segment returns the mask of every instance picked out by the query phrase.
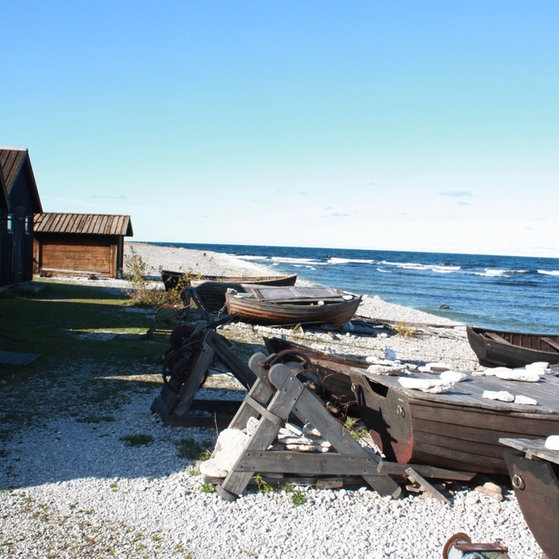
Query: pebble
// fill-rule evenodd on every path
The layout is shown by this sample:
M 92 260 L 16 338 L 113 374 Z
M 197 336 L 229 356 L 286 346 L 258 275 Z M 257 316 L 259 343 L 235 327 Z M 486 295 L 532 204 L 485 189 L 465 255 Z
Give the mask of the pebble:
M 178 456 L 177 441 L 188 438 L 203 442 L 216 440 L 215 429 L 164 426 L 150 411 L 150 405 L 159 392 L 158 385 L 135 395 L 128 404 L 112 411 L 112 422 L 80 423 L 75 415 L 53 416 L 50 421 L 31 426 L 0 442 L 0 559 L 73 558 L 140 557 L 150 559 L 282 558 L 383 559 L 387 558 L 440 559 L 444 544 L 455 532 L 464 532 L 477 542 L 502 541 L 509 549 L 509 559 L 543 559 L 543 555 L 525 523 L 511 488 L 503 488 L 501 502 L 476 491 L 473 486 L 457 485 L 450 496 L 450 507 L 424 494 L 408 494 L 398 500 L 382 497 L 368 487 L 335 490 L 298 486 L 294 489 L 304 495 L 304 503 L 294 504 L 292 492 L 278 490 L 264 493 L 251 489 L 234 503 L 224 501 L 215 493 L 208 493 L 200 475 L 195 475 L 193 461 Z M 457 371 L 472 371 L 478 364 L 469 348 L 462 325 L 397 305 L 390 305 L 375 297 L 365 297 L 361 314 L 382 319 L 396 318 L 404 323 L 425 324 L 415 336 L 391 336 L 390 346 L 400 360 L 443 361 Z M 184 249 L 168 248 L 164 251 L 134 243 L 142 257 L 171 269 L 185 258 Z M 387 339 L 347 335 L 341 349 L 351 346 L 352 352 L 383 357 Z M 303 335 L 307 342 L 330 348 L 337 343 L 331 335 Z M 127 446 L 121 438 L 133 434 L 150 435 L 153 442 L 139 446 Z M 190 255 L 211 267 L 222 261 L 212 253 L 195 254 Z M 230 258 L 225 259 L 229 273 L 241 273 Z M 267 329 L 250 328 L 259 337 Z M 161 254 L 173 255 L 174 260 L 163 260 Z M 201 273 L 213 273 L 199 266 L 194 268 Z M 426 326 L 436 320 L 439 327 Z

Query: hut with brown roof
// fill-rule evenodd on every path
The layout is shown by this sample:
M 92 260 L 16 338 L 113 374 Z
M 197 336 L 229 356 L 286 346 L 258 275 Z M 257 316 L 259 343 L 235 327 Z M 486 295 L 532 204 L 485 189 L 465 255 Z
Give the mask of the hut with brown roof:
M 43 212 L 28 151 L 22 148 L 0 148 L 0 286 L 4 286 L 29 281 L 33 278 L 33 217 L 36 212 Z
M 35 272 L 43 276 L 62 275 L 115 278 L 122 276 L 124 256 L 124 237 L 133 235 L 130 216 L 116 215 L 61 213 L 39 213 L 34 217 L 34 259 L 36 267 Z

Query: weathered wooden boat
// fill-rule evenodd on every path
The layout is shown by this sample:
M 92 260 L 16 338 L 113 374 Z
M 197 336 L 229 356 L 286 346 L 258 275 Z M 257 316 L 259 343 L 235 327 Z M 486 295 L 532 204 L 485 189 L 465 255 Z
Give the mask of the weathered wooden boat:
M 467 334 L 470 345 L 477 356 L 481 365 L 488 367 L 504 366 L 513 368 L 536 362 L 547 362 L 551 364 L 559 363 L 559 335 L 543 334 L 537 334 L 491 330 L 467 325 Z
M 487 474 L 507 475 L 507 469 L 503 457 L 504 449 L 498 439 L 514 437 L 539 438 L 559 432 L 559 378 L 553 374 L 547 374 L 538 382 L 522 382 L 489 377 L 473 377 L 457 384 L 447 393 L 433 394 L 405 388 L 399 384 L 398 375 L 373 374 L 363 365 L 358 357 L 334 355 L 305 347 L 290 341 L 274 338 L 266 341 L 268 351 L 275 353 L 291 348 L 302 351 L 314 366 L 324 388 L 344 400 L 354 399 L 360 415 L 374 440 L 389 461 L 429 465 L 450 469 Z M 515 404 L 482 397 L 484 391 L 507 391 L 514 395 L 520 394 L 537 400 L 537 405 Z M 417 372 L 412 375 L 418 378 L 433 379 L 437 375 Z
M 263 277 L 265 276 L 250 277 L 239 278 L 224 278 L 220 280 L 200 279 L 195 279 L 191 280 L 191 286 L 196 289 L 197 294 L 202 301 L 206 309 L 211 312 L 219 312 L 225 305 L 225 294 L 228 289 L 233 289 L 238 291 L 242 291 L 244 285 L 291 286 L 295 284 L 297 277 L 296 273 L 295 275 L 275 276 Z
M 258 287 L 243 285 L 243 291 L 230 290 L 226 294 L 226 307 L 229 314 L 238 313 L 242 320 L 262 324 L 329 324 L 335 327 L 340 327 L 348 322 L 354 315 L 361 301 L 361 296 L 328 287 L 319 286 L 287 287 Z
M 519 451 L 504 454 L 511 480 L 518 503 L 527 524 L 538 544 L 549 559 L 559 559 L 559 530 L 557 530 L 557 522 L 559 518 L 559 451 L 545 448 L 545 440 L 515 439 L 502 439 L 502 443 Z
M 186 276 L 185 286 L 192 286 L 196 287 L 205 282 L 213 282 L 226 286 L 223 292 L 230 286 L 225 284 L 239 285 L 245 283 L 251 284 L 268 285 L 285 286 L 294 285 L 297 278 L 297 274 L 254 276 L 249 275 L 235 276 L 199 275 L 182 272 L 178 271 L 162 270 L 161 276 L 166 290 L 174 289 L 180 280 Z
M 270 354 L 282 355 L 288 353 L 301 354 L 309 361 L 320 380 L 320 388 L 342 402 L 355 401 L 355 396 L 352 390 L 352 382 L 348 372 L 348 367 L 367 368 L 365 358 L 355 355 L 347 355 L 335 354 L 318 350 L 283 338 L 271 337 L 264 337 L 265 346 Z

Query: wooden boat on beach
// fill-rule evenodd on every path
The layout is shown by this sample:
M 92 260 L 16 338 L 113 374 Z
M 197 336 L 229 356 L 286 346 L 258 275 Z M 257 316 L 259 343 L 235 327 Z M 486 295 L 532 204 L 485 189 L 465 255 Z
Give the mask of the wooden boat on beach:
M 229 314 L 239 313 L 241 320 L 262 324 L 329 324 L 335 327 L 339 327 L 347 323 L 354 315 L 361 301 L 361 296 L 345 292 L 329 287 L 315 286 L 291 287 L 267 286 L 259 287 L 243 285 L 243 291 L 229 290 L 226 294 L 226 307 Z
M 545 440 L 515 439 L 502 439 L 502 443 L 520 452 L 505 453 L 505 459 L 514 491 L 525 521 L 537 542 L 549 559 L 559 559 L 559 532 L 557 528 L 557 520 L 559 516 L 559 451 L 545 448 Z
M 265 346 L 270 354 L 283 354 L 289 352 L 304 355 L 312 365 L 320 381 L 320 388 L 340 401 L 347 402 L 355 400 L 355 396 L 352 390 L 352 382 L 348 372 L 348 367 L 367 368 L 365 358 L 359 356 L 336 354 L 322 351 L 282 338 L 274 337 L 270 338 L 264 337 Z
M 325 389 L 347 401 L 353 397 L 360 414 L 374 440 L 389 461 L 429 465 L 455 470 L 489 474 L 507 475 L 507 470 L 503 455 L 505 450 L 498 439 L 515 437 L 540 438 L 559 432 L 559 378 L 553 374 L 547 374 L 538 382 L 522 382 L 490 377 L 473 377 L 455 384 L 450 392 L 434 394 L 402 387 L 396 374 L 374 374 L 368 371 L 365 365 L 355 365 L 356 357 L 333 355 L 299 345 L 289 341 L 275 338 L 266 341 L 267 350 L 275 353 L 290 348 L 302 351 L 314 366 Z M 523 395 L 537 400 L 537 405 L 511 403 L 483 398 L 484 391 L 506 391 L 513 395 Z M 427 379 L 439 378 L 435 374 L 414 372 L 412 377 Z
M 185 281 L 185 284 L 195 286 L 205 282 L 214 282 L 220 284 L 228 284 L 239 285 L 244 283 L 264 285 L 270 285 L 285 286 L 294 285 L 297 278 L 297 274 L 280 275 L 253 276 L 249 275 L 234 276 L 201 275 L 189 274 L 178 271 L 162 270 L 161 275 L 166 291 L 175 288 L 181 278 L 185 277 L 190 278 Z
M 522 333 L 486 329 L 467 325 L 467 335 L 471 347 L 476 354 L 481 365 L 488 367 L 494 367 L 501 366 L 513 368 L 536 362 L 547 362 L 551 364 L 559 363 L 559 335 Z
M 218 312 L 225 306 L 225 292 L 229 289 L 243 290 L 242 284 L 277 286 L 290 286 L 295 285 L 297 278 L 297 274 L 289 275 L 253 276 L 216 276 L 206 275 L 191 277 L 183 282 L 182 287 L 192 287 L 196 289 L 197 295 L 203 304 L 205 309 L 210 312 Z M 174 289 L 178 285 L 180 280 L 185 275 L 180 272 L 162 271 L 162 277 L 166 290 Z

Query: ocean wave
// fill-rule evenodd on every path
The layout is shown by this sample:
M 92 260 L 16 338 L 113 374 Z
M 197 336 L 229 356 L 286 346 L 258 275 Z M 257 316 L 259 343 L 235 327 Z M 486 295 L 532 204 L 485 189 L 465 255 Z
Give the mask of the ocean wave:
M 506 269 L 488 268 L 481 271 L 476 271 L 475 275 L 490 277 L 511 277 L 528 275 L 535 273 L 531 270 L 523 269 Z
M 537 272 L 538 274 L 555 276 L 559 276 L 559 270 L 544 270 L 538 269 Z
M 431 271 L 438 273 L 450 273 L 462 270 L 461 266 L 447 265 L 436 265 L 431 267 Z
M 308 258 L 287 257 L 279 256 L 273 256 L 269 259 L 274 262 L 281 263 L 289 264 L 295 266 L 314 266 L 324 264 L 324 263 L 316 259 Z
M 339 264 L 341 265 L 350 263 L 365 264 L 373 264 L 375 261 L 371 259 L 355 259 L 335 257 L 328 257 L 328 264 Z

